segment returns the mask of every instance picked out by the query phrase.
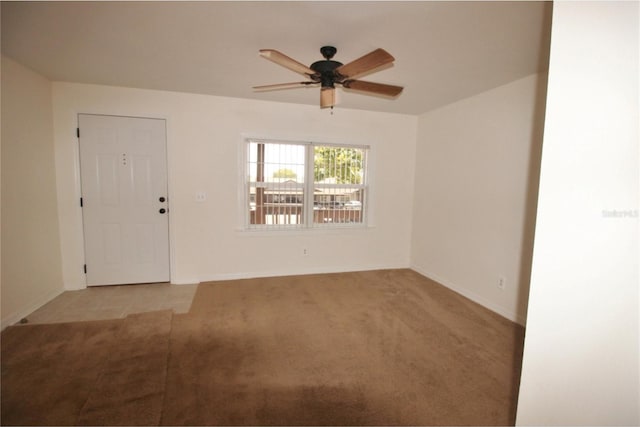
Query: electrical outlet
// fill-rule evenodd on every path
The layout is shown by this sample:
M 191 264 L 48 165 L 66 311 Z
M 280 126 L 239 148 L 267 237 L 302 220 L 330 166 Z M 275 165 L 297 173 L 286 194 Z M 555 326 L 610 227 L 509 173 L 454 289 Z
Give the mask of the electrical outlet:
M 498 279 L 497 286 L 500 290 L 504 290 L 505 289 L 506 281 L 504 277 L 500 276 Z
M 206 192 L 202 191 L 197 191 L 195 195 L 195 198 L 196 202 L 205 202 L 207 198 Z

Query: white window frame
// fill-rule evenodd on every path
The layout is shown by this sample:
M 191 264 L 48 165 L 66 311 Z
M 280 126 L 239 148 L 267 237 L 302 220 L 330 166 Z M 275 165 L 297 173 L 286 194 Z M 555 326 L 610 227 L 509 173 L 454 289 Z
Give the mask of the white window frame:
M 359 228 L 366 228 L 368 219 L 369 195 L 369 181 L 368 177 L 369 171 L 370 145 L 350 144 L 287 140 L 255 137 L 244 137 L 242 144 L 242 178 L 243 196 L 242 200 L 243 226 L 243 231 L 294 231 L 326 229 Z M 269 188 L 269 184 L 255 182 L 250 180 L 249 148 L 251 143 L 297 145 L 305 147 L 305 177 L 303 183 L 298 184 L 297 188 L 303 188 L 302 216 L 304 219 L 301 224 L 251 224 L 250 187 L 260 185 Z M 363 151 L 363 172 L 361 184 L 316 184 L 314 167 L 315 147 L 327 147 L 359 149 Z M 360 208 L 360 222 L 324 223 L 314 223 L 314 194 L 316 188 L 342 189 L 347 188 L 357 188 L 362 190 L 362 204 Z

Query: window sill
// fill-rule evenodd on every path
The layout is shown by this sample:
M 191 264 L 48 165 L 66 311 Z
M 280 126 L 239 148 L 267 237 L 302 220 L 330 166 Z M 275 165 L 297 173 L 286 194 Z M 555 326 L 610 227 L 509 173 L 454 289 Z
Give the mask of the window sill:
M 251 229 L 243 228 L 237 228 L 236 233 L 240 236 L 246 237 L 255 236 L 281 236 L 285 237 L 292 236 L 307 236 L 316 234 L 333 235 L 339 235 L 368 232 L 376 228 L 375 226 L 367 225 L 360 225 L 356 226 L 352 225 L 320 227 L 300 228 L 282 228 L 278 229 L 256 228 Z

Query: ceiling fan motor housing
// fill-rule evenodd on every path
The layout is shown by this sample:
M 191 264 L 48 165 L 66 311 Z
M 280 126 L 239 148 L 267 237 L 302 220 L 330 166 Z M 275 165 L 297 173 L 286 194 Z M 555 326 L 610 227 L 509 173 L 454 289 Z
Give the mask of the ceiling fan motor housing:
M 311 76 L 312 79 L 320 82 L 322 87 L 334 87 L 334 83 L 340 79 L 339 75 L 334 71 L 343 64 L 339 62 L 331 60 L 321 60 L 313 63 L 310 68 L 315 71 L 320 75 L 316 76 Z
M 326 88 L 333 88 L 335 83 L 341 81 L 341 76 L 334 71 L 343 64 L 339 62 L 331 60 L 338 50 L 332 46 L 324 46 L 319 50 L 325 59 L 314 63 L 309 67 L 319 75 L 315 76 L 311 76 L 312 79 L 321 83 L 321 87 Z

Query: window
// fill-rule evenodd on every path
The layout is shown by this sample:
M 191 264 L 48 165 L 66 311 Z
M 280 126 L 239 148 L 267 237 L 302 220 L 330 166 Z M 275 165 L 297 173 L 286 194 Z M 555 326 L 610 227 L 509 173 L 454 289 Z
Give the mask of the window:
M 331 145 L 326 144 L 248 139 L 246 145 L 245 200 L 247 229 L 291 229 L 361 225 L 365 224 L 365 206 L 367 190 L 366 177 L 366 160 L 368 147 L 362 146 Z

